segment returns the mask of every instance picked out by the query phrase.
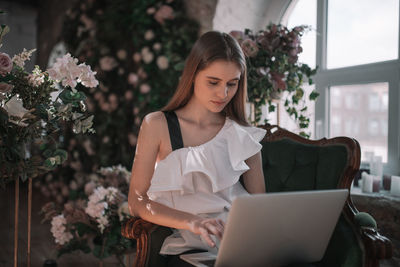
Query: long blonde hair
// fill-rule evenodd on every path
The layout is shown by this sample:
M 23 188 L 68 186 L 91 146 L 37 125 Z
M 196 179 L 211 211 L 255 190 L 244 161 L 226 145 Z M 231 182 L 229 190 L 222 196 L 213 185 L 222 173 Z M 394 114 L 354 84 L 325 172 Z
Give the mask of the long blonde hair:
M 171 111 L 182 107 L 187 104 L 193 94 L 194 89 L 193 84 L 196 74 L 207 67 L 213 62 L 217 60 L 224 60 L 233 62 L 237 64 L 241 71 L 240 79 L 238 85 L 238 90 L 230 102 L 226 106 L 223 111 L 230 118 L 243 125 L 248 125 L 245 109 L 245 102 L 247 98 L 247 74 L 245 56 L 240 46 L 236 40 L 228 34 L 216 31 L 209 31 L 201 36 L 194 44 L 189 55 L 186 60 L 184 69 L 177 88 L 169 103 L 161 110 L 166 111 Z

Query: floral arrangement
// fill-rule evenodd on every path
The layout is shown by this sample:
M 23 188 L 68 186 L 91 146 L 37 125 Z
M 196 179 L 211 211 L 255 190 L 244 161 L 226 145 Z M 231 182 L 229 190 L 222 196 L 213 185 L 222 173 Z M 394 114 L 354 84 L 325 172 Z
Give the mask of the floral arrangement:
M 85 94 L 88 111 L 95 115 L 93 121 L 96 134 L 89 137 L 82 135 L 76 136 L 68 129 L 62 132 L 64 145 L 71 156 L 64 164 L 64 168 L 58 168 L 54 174 L 45 178 L 57 185 L 56 179 L 69 187 L 82 186 L 79 177 L 85 177 L 97 171 L 99 167 L 121 164 L 129 169 L 132 165 L 139 128 L 144 115 L 165 105 L 177 86 L 185 58 L 197 37 L 198 25 L 186 17 L 182 0 L 158 0 L 138 1 L 120 0 L 112 1 L 108 0 L 90 1 L 77 1 L 75 6 L 66 12 L 62 36 L 66 48 L 73 56 L 91 65 L 99 82 L 98 90 L 82 88 Z M 70 190 L 70 196 L 64 196 L 64 200 L 77 196 L 71 194 L 76 190 Z M 52 194 L 53 191 L 48 188 L 43 190 Z M 40 187 L 48 187 L 47 181 Z M 65 188 L 64 184 L 56 187 Z
M 92 127 L 93 115 L 90 116 L 86 110 L 85 99 L 85 94 L 77 89 L 78 84 L 83 87 L 93 88 L 98 85 L 95 74 L 88 65 L 82 63 L 78 65 L 78 60 L 68 54 L 58 59 L 54 66 L 46 71 L 41 71 L 37 65 L 31 73 L 24 70 L 25 63 L 31 56 L 35 49 L 27 51 L 25 48 L 21 53 L 11 58 L 8 54 L 0 52 L 0 178 L 0 184 L 20 178 L 24 181 L 28 178 L 32 178 L 54 169 L 67 159 L 67 152 L 59 147 L 58 134 L 59 130 L 65 126 L 67 122 L 71 123 L 74 133 L 94 132 Z M 9 30 L 6 25 L 2 25 L 0 31 L 1 40 Z
M 123 166 L 115 166 L 107 168 L 102 168 L 94 175 L 88 176 L 88 181 L 84 186 L 84 193 L 73 201 L 71 200 L 64 204 L 63 209 L 59 209 L 55 203 L 51 202 L 42 207 L 42 212 L 44 216 L 44 221 L 50 221 L 52 233 L 59 252 L 59 256 L 76 250 L 80 250 L 86 253 L 91 253 L 99 259 L 103 259 L 115 254 L 123 266 L 121 256 L 126 250 L 135 246 L 134 242 L 121 236 L 121 225 L 130 217 L 128 208 L 127 197 L 130 174 Z
M 298 54 L 302 52 L 301 41 L 301 37 L 308 28 L 307 26 L 298 26 L 290 30 L 286 27 L 281 25 L 269 24 L 266 29 L 255 33 L 248 29 L 244 31 L 232 31 L 230 34 L 238 40 L 247 58 L 248 82 L 248 94 L 249 102 L 254 104 L 255 110 L 254 119 L 253 123 L 258 124 L 261 118 L 261 107 L 268 102 L 269 112 L 273 112 L 276 106 L 272 105 L 272 100 L 279 100 L 284 92 L 288 93 L 284 102 L 285 109 L 295 120 L 298 124 L 300 129 L 308 128 L 309 123 L 309 119 L 306 114 L 307 108 L 304 104 L 305 97 L 305 92 L 302 87 L 305 81 L 311 85 L 314 81 L 310 78 L 316 73 L 316 69 L 312 69 L 306 64 L 302 64 L 298 62 Z M 307 97 L 314 101 L 319 95 L 315 90 Z M 308 136 L 310 135 L 302 130 L 299 135 Z

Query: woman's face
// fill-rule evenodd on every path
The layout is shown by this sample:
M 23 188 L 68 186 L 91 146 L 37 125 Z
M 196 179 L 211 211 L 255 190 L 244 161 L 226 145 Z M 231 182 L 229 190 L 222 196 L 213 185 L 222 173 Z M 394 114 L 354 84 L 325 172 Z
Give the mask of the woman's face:
M 216 60 L 207 67 L 196 74 L 194 81 L 194 91 L 193 98 L 211 112 L 221 112 L 233 97 L 237 91 L 241 72 L 239 66 L 233 62 L 222 60 Z

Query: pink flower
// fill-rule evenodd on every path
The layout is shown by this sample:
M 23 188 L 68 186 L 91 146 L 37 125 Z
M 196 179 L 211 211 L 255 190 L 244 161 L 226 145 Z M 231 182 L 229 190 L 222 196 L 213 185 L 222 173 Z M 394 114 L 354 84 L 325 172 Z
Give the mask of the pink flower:
M 257 54 L 259 50 L 256 43 L 252 40 L 251 39 L 247 39 L 242 42 L 241 46 L 246 56 L 251 57 L 255 57 Z
M 156 11 L 157 10 L 153 7 L 151 7 L 147 9 L 146 13 L 150 15 L 154 14 Z
M 161 24 L 162 24 L 166 23 L 163 21 L 168 20 L 175 18 L 174 17 L 173 10 L 170 6 L 166 5 L 162 5 L 157 11 L 154 15 L 154 19 Z
M 15 55 L 12 59 L 13 63 L 22 68 L 24 67 L 25 63 L 25 61 L 30 60 L 30 58 L 33 52 L 37 50 L 36 49 L 32 49 L 28 51 L 24 48 L 22 52 L 19 54 Z
M 128 83 L 134 86 L 136 86 L 138 82 L 139 78 L 137 74 L 133 73 L 130 73 L 128 76 Z
M 84 191 L 87 196 L 88 194 L 88 196 L 92 194 L 96 186 L 96 184 L 92 181 L 88 183 L 84 186 Z
M 119 51 L 118 49 L 117 56 L 120 60 L 125 60 L 127 56 L 127 52 L 125 50 L 121 49 Z
M 9 83 L 0 82 L 0 92 L 2 93 L 6 93 L 10 92 L 13 88 L 13 85 L 7 84 Z
M 152 40 L 155 36 L 154 32 L 152 30 L 148 30 L 145 32 L 144 39 L 150 41 L 148 40 Z
M 0 75 L 4 76 L 10 72 L 11 71 L 13 67 L 13 63 L 11 59 L 8 54 L 4 53 L 0 53 Z
M 158 65 L 159 69 L 164 70 L 168 68 L 169 64 L 168 60 L 166 56 L 159 56 L 157 59 L 157 67 Z
M 67 222 L 63 214 L 56 216 L 52 218 L 51 225 L 51 231 L 55 240 L 55 242 L 61 245 L 63 245 L 68 242 L 73 238 L 72 234 L 66 231 L 66 226 Z
M 78 66 L 81 72 L 80 73 L 78 77 L 78 81 L 80 82 L 86 87 L 90 88 L 97 87 L 99 83 L 97 79 L 95 77 L 96 72 L 94 72 L 92 71 L 90 66 L 83 64 L 81 64 Z
M 153 48 L 153 50 L 157 51 L 161 50 L 161 44 L 157 42 L 158 43 L 154 43 Z
M 140 53 L 136 52 L 135 54 L 134 52 L 133 59 L 135 63 L 136 61 L 136 63 L 141 61 L 141 57 L 142 58 Z
M 153 60 L 154 56 L 152 52 L 150 51 L 149 47 L 145 46 L 147 47 L 143 47 L 141 51 L 141 55 L 143 59 L 143 61 L 147 64 L 151 62 Z
M 128 90 L 129 91 L 126 91 L 124 96 L 127 101 L 129 101 L 133 99 L 133 95 L 132 91 Z
M 142 94 L 146 94 L 150 92 L 151 88 L 148 84 L 142 84 L 140 87 L 140 91 Z
M 99 64 L 100 62 L 100 68 L 105 71 L 110 71 L 116 67 L 118 65 L 115 59 L 109 56 L 104 56 L 106 57 L 101 58 Z
M 274 72 L 271 72 L 271 76 L 274 89 L 277 90 L 286 90 L 286 84 L 283 80 L 283 78 L 286 76 L 283 74 L 278 73 Z

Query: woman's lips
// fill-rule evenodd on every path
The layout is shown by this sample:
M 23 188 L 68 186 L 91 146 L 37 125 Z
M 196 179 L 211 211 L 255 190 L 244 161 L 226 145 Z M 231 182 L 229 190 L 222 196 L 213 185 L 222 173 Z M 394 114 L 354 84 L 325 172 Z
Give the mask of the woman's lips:
M 222 105 L 226 103 L 226 101 L 210 101 L 213 103 L 217 105 Z

